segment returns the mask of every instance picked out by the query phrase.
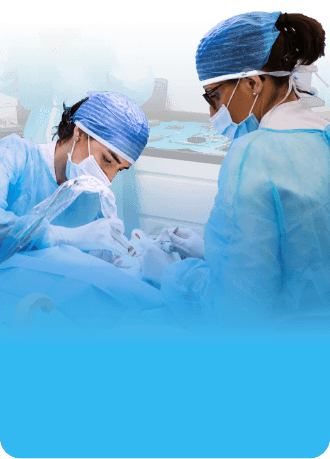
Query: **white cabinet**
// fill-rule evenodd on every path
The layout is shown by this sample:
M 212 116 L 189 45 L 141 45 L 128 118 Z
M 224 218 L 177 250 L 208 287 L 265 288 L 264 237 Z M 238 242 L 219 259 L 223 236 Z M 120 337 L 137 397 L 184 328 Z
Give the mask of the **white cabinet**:
M 210 214 L 218 188 L 217 183 L 220 168 L 220 164 L 213 164 L 145 156 L 141 156 L 134 167 L 138 191 L 140 210 L 140 227 L 147 234 L 153 235 L 158 234 L 165 227 L 187 226 L 192 228 L 201 235 L 203 235 L 203 228 Z
M 3 126 L 12 125 L 18 125 L 17 114 L 17 110 L 18 100 L 14 98 L 7 96 L 3 94 L 0 94 L 0 125 L 5 125 Z

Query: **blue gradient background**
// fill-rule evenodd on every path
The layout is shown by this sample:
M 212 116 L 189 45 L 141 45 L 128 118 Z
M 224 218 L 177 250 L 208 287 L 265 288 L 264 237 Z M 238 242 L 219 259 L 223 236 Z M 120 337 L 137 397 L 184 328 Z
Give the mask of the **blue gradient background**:
M 321 338 L 260 337 L 219 340 L 164 340 L 160 339 L 72 340 L 9 340 L 2 342 L 1 373 L 1 411 L 0 440 L 5 451 L 16 457 L 317 457 L 325 451 L 329 443 L 329 342 Z

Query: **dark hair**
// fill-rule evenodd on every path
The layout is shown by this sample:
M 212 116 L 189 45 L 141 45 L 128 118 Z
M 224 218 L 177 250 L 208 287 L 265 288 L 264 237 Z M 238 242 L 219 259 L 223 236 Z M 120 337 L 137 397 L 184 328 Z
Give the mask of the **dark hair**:
M 57 127 L 56 125 L 57 131 L 53 136 L 53 140 L 57 134 L 60 142 L 64 141 L 68 141 L 73 135 L 75 125 L 72 118 L 74 114 L 83 103 L 88 100 L 88 97 L 78 102 L 71 107 L 66 107 L 64 103 L 63 104 L 64 112 L 63 112 L 61 121 Z
M 325 40 L 325 32 L 321 24 L 316 20 L 301 14 L 289 14 L 285 13 L 280 15 L 275 26 L 280 33 L 273 45 L 271 51 L 268 61 L 262 69 L 269 72 L 274 71 L 292 71 L 297 63 L 304 65 L 309 65 L 316 61 L 319 57 L 324 56 Z M 272 77 L 276 86 L 280 86 L 287 82 L 289 77 Z

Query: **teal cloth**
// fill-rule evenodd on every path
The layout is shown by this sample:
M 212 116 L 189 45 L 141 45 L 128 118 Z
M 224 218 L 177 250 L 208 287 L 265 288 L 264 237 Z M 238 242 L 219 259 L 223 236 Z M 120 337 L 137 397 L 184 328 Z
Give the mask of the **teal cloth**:
M 150 141 L 147 143 L 147 147 L 164 149 L 167 150 L 180 150 L 189 148 L 190 150 L 211 155 L 221 155 L 227 153 L 214 149 L 224 143 L 228 142 L 228 139 L 216 139 L 217 143 L 212 143 L 210 139 L 205 135 L 214 135 L 220 137 L 216 130 L 209 131 L 205 126 L 210 123 L 203 123 L 196 121 L 173 121 L 167 122 L 162 120 L 158 126 L 153 126 L 150 128 L 149 137 L 161 135 L 163 136 L 168 135 L 172 136 L 164 139 L 154 141 Z M 174 142 L 188 142 L 188 138 L 197 133 L 201 132 L 202 133 L 195 137 L 205 137 L 206 141 L 200 144 L 185 145 Z M 183 128 L 181 129 L 166 129 L 170 126 L 178 126 Z

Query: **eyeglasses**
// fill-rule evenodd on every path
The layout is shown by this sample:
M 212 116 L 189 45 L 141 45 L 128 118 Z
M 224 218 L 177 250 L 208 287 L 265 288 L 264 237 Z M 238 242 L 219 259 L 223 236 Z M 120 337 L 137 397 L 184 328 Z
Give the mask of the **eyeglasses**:
M 206 91 L 203 95 L 204 99 L 208 102 L 208 104 L 212 106 L 213 109 L 216 109 L 216 105 L 215 103 L 210 96 L 211 96 L 212 93 L 218 89 L 218 88 L 228 82 L 226 81 L 221 83 L 217 86 L 213 88 L 208 91 Z

